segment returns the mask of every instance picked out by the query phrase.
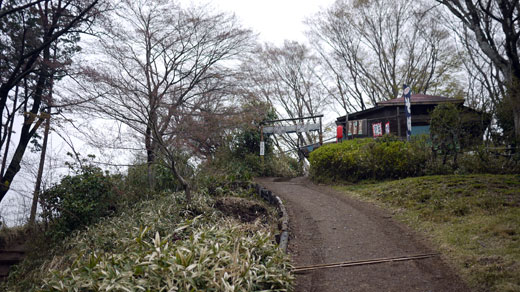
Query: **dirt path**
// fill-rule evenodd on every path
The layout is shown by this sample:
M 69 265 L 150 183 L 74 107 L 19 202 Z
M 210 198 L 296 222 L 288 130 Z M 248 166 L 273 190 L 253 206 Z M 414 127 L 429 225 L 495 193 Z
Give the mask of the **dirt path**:
M 429 253 L 433 252 L 425 246 L 412 231 L 392 219 L 392 215 L 371 204 L 355 200 L 342 195 L 327 187 L 314 185 L 302 177 L 290 180 L 282 181 L 278 179 L 257 179 L 259 183 L 283 199 L 289 214 L 290 236 L 288 249 L 293 258 L 294 265 L 298 266 L 356 260 L 362 260 Z M 311 271 L 297 275 L 295 291 L 457 291 L 469 291 L 461 281 L 438 257 L 421 260 Z

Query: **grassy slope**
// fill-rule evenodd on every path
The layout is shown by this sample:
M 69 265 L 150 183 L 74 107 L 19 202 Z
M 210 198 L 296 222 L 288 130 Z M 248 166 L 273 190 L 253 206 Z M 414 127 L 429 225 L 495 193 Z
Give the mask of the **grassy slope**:
M 428 235 L 446 257 L 461 273 L 470 286 L 477 291 L 520 291 L 520 175 L 449 175 L 422 177 L 370 184 L 360 184 L 336 187 L 352 196 L 376 202 L 395 211 L 398 218 L 420 231 Z
M 199 291 L 284 291 L 289 288 L 292 277 L 289 271 L 289 262 L 287 256 L 282 253 L 273 242 L 273 235 L 269 232 L 270 227 L 258 221 L 246 224 L 224 216 L 213 208 L 213 199 L 207 196 L 195 195 L 194 202 L 186 209 L 182 194 L 164 194 L 152 200 L 142 202 L 133 208 L 116 217 L 108 218 L 70 238 L 66 239 L 61 246 L 56 247 L 48 257 L 37 265 L 33 262 L 26 261 L 19 267 L 18 274 L 11 275 L 8 287 L 0 287 L 8 291 L 71 291 L 75 288 L 85 291 L 111 290 L 116 291 Z

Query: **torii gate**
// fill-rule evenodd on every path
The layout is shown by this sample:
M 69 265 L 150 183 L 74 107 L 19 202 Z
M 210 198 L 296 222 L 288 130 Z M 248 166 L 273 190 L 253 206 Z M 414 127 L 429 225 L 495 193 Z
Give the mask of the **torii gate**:
M 315 131 L 319 131 L 319 146 L 323 145 L 323 139 L 322 122 L 323 114 L 319 115 L 305 117 L 284 119 L 280 119 L 276 120 L 266 121 L 261 124 L 261 134 L 260 151 L 260 155 L 263 158 L 265 150 L 264 133 L 269 134 L 278 134 L 301 133 Z M 300 124 L 285 126 L 263 126 L 263 124 L 271 124 L 277 122 L 282 122 L 284 121 L 302 121 L 302 123 Z M 314 119 L 319 117 L 319 123 L 306 123 L 308 124 L 303 123 L 303 120 Z M 301 147 L 298 144 L 299 152 Z

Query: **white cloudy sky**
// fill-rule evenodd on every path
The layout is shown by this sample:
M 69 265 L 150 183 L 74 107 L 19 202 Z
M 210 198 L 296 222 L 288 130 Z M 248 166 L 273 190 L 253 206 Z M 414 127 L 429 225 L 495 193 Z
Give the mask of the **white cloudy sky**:
M 203 3 L 208 3 L 220 10 L 234 13 L 241 19 L 243 24 L 258 33 L 261 41 L 270 42 L 277 44 L 282 44 L 285 39 L 291 40 L 304 41 L 305 37 L 304 33 L 305 29 L 303 22 L 305 18 L 311 16 L 322 8 L 330 6 L 335 0 L 208 0 Z M 202 2 L 204 1 L 190 1 L 194 3 Z

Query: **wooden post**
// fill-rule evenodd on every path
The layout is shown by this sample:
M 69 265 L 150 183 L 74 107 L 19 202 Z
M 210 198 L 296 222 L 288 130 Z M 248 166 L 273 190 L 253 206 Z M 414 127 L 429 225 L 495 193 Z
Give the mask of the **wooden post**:
M 263 132 L 263 125 L 261 125 L 260 128 L 261 134 L 260 132 L 261 136 L 260 144 L 262 145 L 263 142 L 264 146 L 264 153 L 260 153 L 263 154 L 264 154 L 264 155 L 260 155 L 261 157 L 261 171 L 263 175 L 264 173 L 264 168 L 265 170 L 264 163 L 265 150 L 265 146 Z
M 396 115 L 397 123 L 398 133 L 398 137 L 401 137 L 401 128 L 400 117 L 400 113 L 399 106 L 397 106 L 396 109 Z
M 345 140 L 349 140 L 349 114 L 347 110 L 345 117 L 345 124 L 344 133 L 345 137 L 344 138 Z M 353 138 L 353 135 L 352 136 Z
M 261 138 L 260 136 L 261 140 L 259 141 L 264 142 L 263 135 L 263 125 L 260 126 L 261 134 Z
M 323 144 L 322 126 L 322 118 L 320 115 L 319 120 L 319 124 L 320 128 L 319 133 L 319 141 L 321 147 Z

